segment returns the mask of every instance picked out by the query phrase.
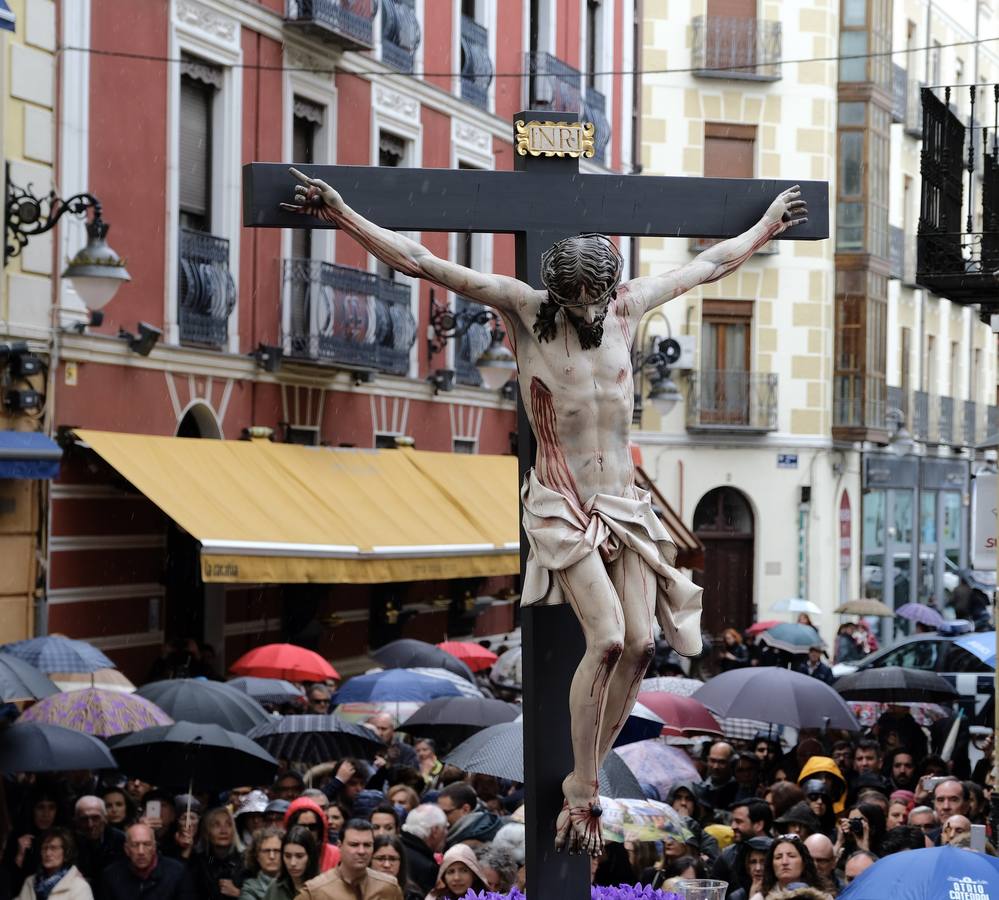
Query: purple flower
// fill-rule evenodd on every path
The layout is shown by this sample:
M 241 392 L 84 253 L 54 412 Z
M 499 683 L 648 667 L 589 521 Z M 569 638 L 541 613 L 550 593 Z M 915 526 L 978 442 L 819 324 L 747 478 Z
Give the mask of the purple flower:
M 682 900 L 679 896 L 673 893 L 637 884 L 633 886 L 623 884 L 615 887 L 607 886 L 591 886 L 591 900 Z M 501 893 L 486 891 L 477 892 L 471 891 L 465 896 L 465 900 L 526 900 L 525 895 L 515 887 L 508 893 Z

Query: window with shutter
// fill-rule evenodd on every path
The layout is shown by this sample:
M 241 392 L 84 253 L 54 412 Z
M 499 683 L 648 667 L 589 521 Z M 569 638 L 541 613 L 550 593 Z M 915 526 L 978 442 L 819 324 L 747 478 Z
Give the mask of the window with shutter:
M 179 200 L 181 227 L 206 232 L 211 231 L 212 121 L 212 102 L 216 88 L 211 84 L 185 73 L 181 76 L 179 155 Z

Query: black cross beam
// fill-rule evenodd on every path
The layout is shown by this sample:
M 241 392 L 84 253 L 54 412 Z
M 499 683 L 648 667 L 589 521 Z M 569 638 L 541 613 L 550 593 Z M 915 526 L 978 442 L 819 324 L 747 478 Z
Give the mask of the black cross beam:
M 622 236 L 722 238 L 738 235 L 757 222 L 776 195 L 796 182 L 771 180 L 580 174 L 577 158 L 515 156 L 515 171 L 301 165 L 296 167 L 333 185 L 353 209 L 384 228 L 406 231 L 514 233 L 517 278 L 540 288 L 540 262 L 543 251 L 564 237 L 589 231 Z M 525 608 L 522 613 L 528 897 L 541 898 L 583 898 L 589 896 L 589 863 L 587 858 L 554 853 L 554 820 L 562 805 L 561 782 L 572 768 L 568 702 L 570 681 L 584 649 L 581 632 L 569 606 Z M 292 200 L 296 183 L 285 164 L 252 163 L 243 168 L 244 225 L 251 227 L 305 228 L 330 226 L 318 219 L 281 210 L 280 203 Z M 828 183 L 801 180 L 802 197 L 808 202 L 809 220 L 777 239 L 820 240 L 828 237 Z M 535 446 L 522 404 L 518 407 L 520 475 L 534 463 Z M 516 121 L 579 122 L 577 115 L 541 111 L 518 113 Z M 522 562 L 527 545 L 522 537 Z

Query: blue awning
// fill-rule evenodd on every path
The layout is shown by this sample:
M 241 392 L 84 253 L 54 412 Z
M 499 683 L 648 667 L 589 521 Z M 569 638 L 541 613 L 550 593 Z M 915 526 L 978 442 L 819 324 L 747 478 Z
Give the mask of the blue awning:
M 0 479 L 50 479 L 58 476 L 62 450 L 52 439 L 39 432 L 26 432 L 7 430 L 0 430 Z
M 15 16 L 9 6 L 8 0 L 0 0 L 0 29 L 7 30 L 13 32 L 15 29 Z

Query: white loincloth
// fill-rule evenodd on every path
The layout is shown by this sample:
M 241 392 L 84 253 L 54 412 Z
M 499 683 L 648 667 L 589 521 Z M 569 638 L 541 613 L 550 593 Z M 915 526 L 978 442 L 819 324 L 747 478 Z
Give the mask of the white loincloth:
M 566 603 L 559 579 L 552 574 L 575 564 L 597 549 L 605 563 L 614 562 L 626 549 L 636 553 L 657 578 L 656 615 L 667 641 L 682 656 L 698 656 L 702 650 L 700 623 L 702 589 L 673 567 L 677 552 L 676 546 L 660 520 L 652 510 L 650 493 L 634 487 L 634 498 L 597 494 L 580 507 L 575 498 L 571 499 L 541 484 L 532 468 L 527 474 L 521 493 L 523 505 L 523 523 L 530 547 L 520 601 L 524 605 Z

